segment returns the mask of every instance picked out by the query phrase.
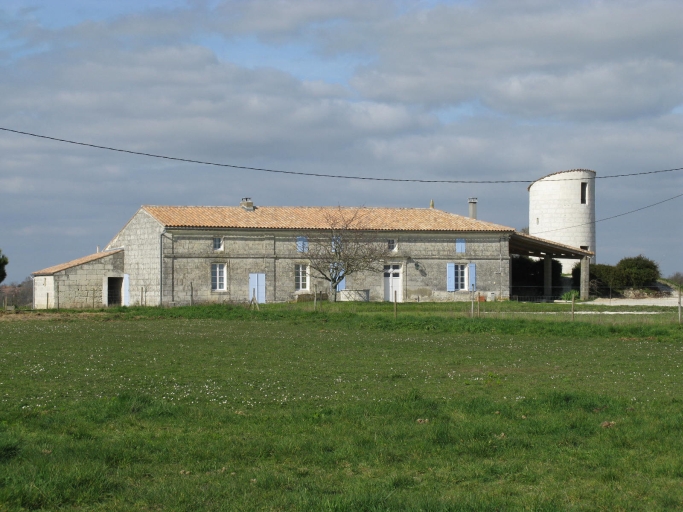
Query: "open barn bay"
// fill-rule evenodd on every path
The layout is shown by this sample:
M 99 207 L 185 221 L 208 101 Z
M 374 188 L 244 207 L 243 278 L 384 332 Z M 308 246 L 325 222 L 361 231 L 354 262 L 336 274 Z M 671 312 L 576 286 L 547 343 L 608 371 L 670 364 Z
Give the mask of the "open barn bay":
M 472 319 L 435 314 L 405 315 L 394 322 L 389 310 L 343 309 L 322 313 L 273 307 L 252 313 L 240 308 L 187 309 L 188 314 L 143 310 L 87 315 L 54 314 L 0 322 L 0 508 L 11 510 L 502 510 L 678 509 L 683 506 L 683 354 L 682 331 L 674 323 L 621 317 L 612 324 L 558 320 Z

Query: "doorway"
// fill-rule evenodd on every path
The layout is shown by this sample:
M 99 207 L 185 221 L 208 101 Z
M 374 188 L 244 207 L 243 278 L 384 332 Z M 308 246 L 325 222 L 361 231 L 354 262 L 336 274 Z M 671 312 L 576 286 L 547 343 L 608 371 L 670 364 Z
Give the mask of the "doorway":
M 255 296 L 257 303 L 266 303 L 265 273 L 249 273 L 249 295 L 248 300 L 251 301 Z
M 389 264 L 384 266 L 384 300 L 392 302 L 395 300 L 398 302 L 402 302 L 403 298 L 401 282 L 401 264 Z
M 122 299 L 123 277 L 109 277 L 107 280 L 107 306 L 122 306 Z

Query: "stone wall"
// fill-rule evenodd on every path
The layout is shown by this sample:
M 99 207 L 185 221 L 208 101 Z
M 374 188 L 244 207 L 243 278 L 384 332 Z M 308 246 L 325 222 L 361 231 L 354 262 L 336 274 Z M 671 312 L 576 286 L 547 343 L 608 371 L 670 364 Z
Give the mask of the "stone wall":
M 53 278 L 53 292 L 50 299 L 49 309 L 64 308 L 98 308 L 106 304 L 106 281 L 108 277 L 123 277 L 124 263 L 124 251 L 119 251 L 90 262 L 79 265 L 57 272 L 52 276 L 35 276 L 34 282 L 40 282 L 47 277 Z M 39 294 L 35 303 L 36 309 L 42 309 L 46 307 Z
M 164 227 L 141 208 L 126 225 L 113 239 L 108 245 L 106 249 L 124 248 L 126 256 L 124 272 L 130 276 L 130 305 L 136 305 L 142 304 L 150 306 L 159 305 L 160 261 L 160 240 Z M 163 242 L 166 246 L 169 242 L 169 237 L 165 236 Z
M 34 289 L 34 301 L 33 305 L 34 309 L 50 309 L 54 308 L 55 299 L 54 290 L 54 277 L 50 275 L 51 276 L 36 276 L 33 281 Z
M 295 264 L 307 264 L 306 254 L 297 252 L 296 237 L 303 232 L 217 230 L 191 230 L 169 229 L 164 238 L 163 281 L 164 303 L 178 305 L 193 303 L 247 302 L 250 298 L 249 273 L 263 273 L 266 277 L 266 302 L 282 302 L 296 299 L 294 272 Z M 407 301 L 437 301 L 470 300 L 469 291 L 446 292 L 447 263 L 476 264 L 477 274 L 477 288 L 481 293 L 495 292 L 496 296 L 509 297 L 509 255 L 507 235 L 496 236 L 477 234 L 410 234 L 388 233 L 381 236 L 397 241 L 397 248 L 387 262 L 401 265 L 403 299 Z M 347 277 L 346 289 L 369 289 L 372 302 L 384 300 L 384 273 L 363 273 Z M 226 265 L 226 289 L 222 291 L 211 291 L 211 266 L 214 262 Z M 317 286 L 318 291 L 329 291 L 329 282 L 310 275 L 308 294 Z M 456 253 L 455 238 L 466 238 L 466 249 L 464 253 Z M 212 249 L 214 236 L 223 239 L 223 247 L 219 250 Z

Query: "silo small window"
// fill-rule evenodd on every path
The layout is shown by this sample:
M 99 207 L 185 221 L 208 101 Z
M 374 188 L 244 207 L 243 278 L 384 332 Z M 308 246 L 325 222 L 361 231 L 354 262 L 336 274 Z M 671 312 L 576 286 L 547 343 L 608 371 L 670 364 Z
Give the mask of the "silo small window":
M 581 204 L 587 204 L 587 183 L 583 183 L 582 181 L 581 186 Z

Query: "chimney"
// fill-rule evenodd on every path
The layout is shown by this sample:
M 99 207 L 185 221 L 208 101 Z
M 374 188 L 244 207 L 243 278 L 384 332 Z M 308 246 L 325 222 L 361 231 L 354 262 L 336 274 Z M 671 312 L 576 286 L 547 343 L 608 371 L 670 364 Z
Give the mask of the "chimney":
M 434 204 L 434 200 L 432 198 L 430 201 L 430 208 L 433 209 L 435 208 Z
M 251 198 L 245 197 L 246 198 L 242 198 L 240 205 L 243 208 L 248 211 L 254 211 L 254 207 L 253 202 Z
M 473 219 L 477 219 L 477 198 L 470 198 L 468 199 L 469 207 L 469 217 Z

